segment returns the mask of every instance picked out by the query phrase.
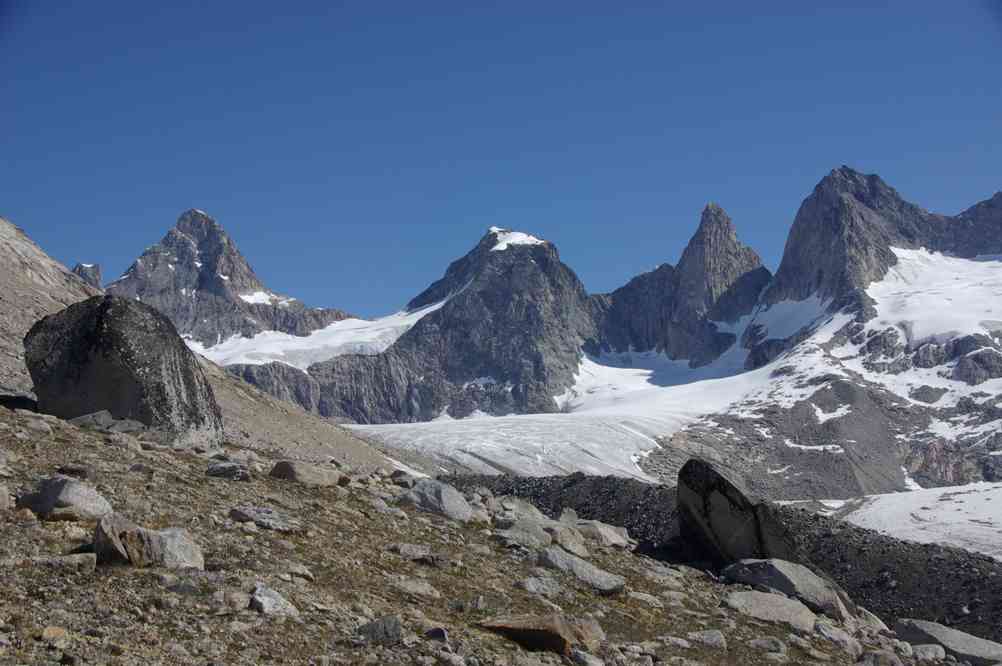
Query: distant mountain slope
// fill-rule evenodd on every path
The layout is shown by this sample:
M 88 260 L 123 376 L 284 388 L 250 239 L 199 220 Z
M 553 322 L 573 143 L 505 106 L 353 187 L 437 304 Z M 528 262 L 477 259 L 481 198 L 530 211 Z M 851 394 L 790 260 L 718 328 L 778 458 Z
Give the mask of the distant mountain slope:
M 167 314 L 181 334 L 204 345 L 218 344 L 234 336 L 250 336 L 263 331 L 275 331 L 302 336 L 350 316 L 346 312 L 334 309 L 309 308 L 296 299 L 274 293 L 263 284 L 222 227 L 211 217 L 199 210 L 188 210 L 180 216 L 176 224 L 159 243 L 147 249 L 121 277 L 106 286 L 107 293 L 141 300 Z
M 24 363 L 23 337 L 34 323 L 44 316 L 58 311 L 71 304 L 100 293 L 43 252 L 23 231 L 4 219 L 0 218 L 0 311 L 0 373 L 0 388 L 21 391 L 31 391 L 32 383 Z

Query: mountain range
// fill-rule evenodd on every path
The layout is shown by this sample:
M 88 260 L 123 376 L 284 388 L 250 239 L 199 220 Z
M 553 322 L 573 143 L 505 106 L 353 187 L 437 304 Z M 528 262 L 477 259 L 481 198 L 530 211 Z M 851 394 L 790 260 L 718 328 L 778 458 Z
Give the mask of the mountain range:
M 930 485 L 1002 479 L 1002 343 L 1002 263 L 1002 191 L 953 217 L 931 213 L 905 200 L 882 179 L 842 166 L 826 175 L 800 205 L 775 275 L 741 242 L 727 213 L 712 202 L 703 210 L 696 231 L 675 265 L 665 263 L 608 294 L 590 294 L 551 242 L 521 231 L 494 227 L 398 313 L 371 321 L 338 310 L 313 308 L 266 288 L 221 225 L 201 210 L 187 210 L 160 242 L 147 249 L 122 276 L 103 287 L 107 293 L 140 300 L 166 313 L 193 349 L 275 397 L 352 426 L 357 434 L 453 470 L 550 474 L 580 471 L 671 479 L 687 456 L 696 452 L 745 471 L 763 495 L 780 498 L 839 498 Z M 100 267 L 80 264 L 72 287 L 83 294 L 100 281 Z

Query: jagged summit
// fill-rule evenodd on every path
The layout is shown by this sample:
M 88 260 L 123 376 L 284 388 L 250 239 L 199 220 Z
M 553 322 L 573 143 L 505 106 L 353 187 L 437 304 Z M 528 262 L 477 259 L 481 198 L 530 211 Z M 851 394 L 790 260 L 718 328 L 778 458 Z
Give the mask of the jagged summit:
M 203 210 L 191 209 L 182 213 L 175 224 L 159 243 L 147 249 L 120 278 L 108 285 L 107 293 L 136 299 L 156 307 L 173 321 L 180 333 L 209 346 L 235 335 L 247 337 L 266 330 L 280 331 L 296 335 L 303 335 L 349 316 L 341 310 L 309 309 L 298 300 L 272 292 L 263 284 L 223 227 Z
M 903 199 L 898 192 L 875 174 L 862 174 L 844 165 L 825 176 L 800 206 L 789 235 L 779 269 L 765 297 L 768 303 L 790 300 L 802 300 L 813 295 L 829 301 L 833 309 L 861 302 L 860 293 L 873 281 L 881 279 L 897 261 L 891 248 L 924 248 L 966 257 L 989 252 L 997 253 L 1002 246 L 1002 206 L 994 199 L 980 203 L 955 217 L 931 213 Z
M 663 264 L 653 271 L 638 276 L 610 294 L 592 296 L 600 332 L 599 349 L 618 352 L 631 351 L 659 351 L 673 359 L 686 360 L 697 366 L 710 362 L 736 341 L 732 334 L 718 332 L 713 322 L 721 321 L 732 322 L 752 311 L 762 289 L 772 276 L 763 266 L 757 254 L 738 240 L 736 230 L 730 218 L 718 204 L 710 203 L 703 209 L 698 227 L 682 254 L 678 265 Z

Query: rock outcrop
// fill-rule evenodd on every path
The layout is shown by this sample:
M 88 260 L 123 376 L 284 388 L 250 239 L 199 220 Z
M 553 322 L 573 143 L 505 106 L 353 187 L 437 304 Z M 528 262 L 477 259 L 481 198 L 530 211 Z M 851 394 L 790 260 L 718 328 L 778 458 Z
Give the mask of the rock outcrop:
M 32 327 L 25 339 L 28 364 L 38 397 L 39 410 L 67 420 L 107 409 L 115 418 L 138 421 L 161 433 L 172 445 L 214 447 L 220 443 L 222 431 L 221 415 L 211 388 L 194 354 L 188 349 L 166 317 L 148 305 L 114 296 L 92 298 L 41 320 Z
M 103 284 L 102 277 L 102 273 L 100 265 L 92 264 L 76 263 L 71 272 L 81 278 L 86 284 L 95 289 L 100 290 Z
M 215 220 L 203 211 L 193 209 L 182 213 L 176 224 L 160 242 L 147 249 L 121 277 L 106 286 L 107 293 L 141 301 L 164 313 L 174 324 L 180 334 L 209 346 L 236 335 L 247 337 L 269 329 L 301 336 L 350 316 L 342 310 L 309 308 L 298 300 L 275 293 L 265 287 L 229 236 Z
M 691 365 L 698 366 L 711 362 L 737 341 L 733 334 L 719 331 L 714 322 L 733 322 L 752 311 L 771 275 L 755 252 L 740 242 L 729 216 L 717 204 L 709 204 L 703 211 L 699 227 L 687 245 L 676 268 L 665 264 L 651 272 L 640 275 L 610 294 L 593 297 L 600 337 L 593 346 L 593 351 L 659 351 L 674 359 L 689 360 Z

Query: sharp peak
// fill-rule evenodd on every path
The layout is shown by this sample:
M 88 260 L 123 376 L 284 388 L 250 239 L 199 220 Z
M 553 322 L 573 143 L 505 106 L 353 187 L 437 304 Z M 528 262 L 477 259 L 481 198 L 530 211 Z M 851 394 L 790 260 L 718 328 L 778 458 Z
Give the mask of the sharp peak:
M 733 223 L 730 217 L 721 206 L 714 202 L 710 202 L 702 209 L 700 220 L 699 230 L 703 230 L 706 227 L 714 227 L 723 225 L 729 228 L 733 228 Z
M 195 208 L 191 208 L 182 212 L 177 219 L 176 227 L 179 229 L 183 227 L 201 229 L 211 229 L 209 228 L 221 229 L 221 227 L 215 219 L 203 210 Z
M 818 187 L 830 186 L 836 189 L 844 189 L 846 185 L 853 188 L 864 187 L 871 188 L 876 187 L 892 189 L 878 174 L 874 173 L 866 174 L 845 164 L 840 167 L 833 169 L 818 183 Z

